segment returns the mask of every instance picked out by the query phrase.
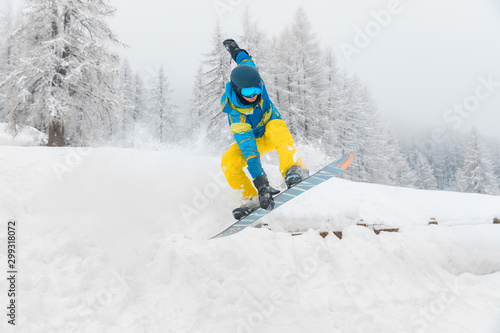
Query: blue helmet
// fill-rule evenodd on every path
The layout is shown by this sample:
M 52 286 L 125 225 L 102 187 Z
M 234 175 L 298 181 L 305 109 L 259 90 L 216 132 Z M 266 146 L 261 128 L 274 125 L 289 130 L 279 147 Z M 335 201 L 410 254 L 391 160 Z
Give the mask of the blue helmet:
M 241 91 L 242 88 L 254 87 L 261 83 L 261 79 L 260 75 L 258 71 L 255 67 L 248 65 L 239 65 L 232 70 L 230 78 L 234 89 L 237 91 Z

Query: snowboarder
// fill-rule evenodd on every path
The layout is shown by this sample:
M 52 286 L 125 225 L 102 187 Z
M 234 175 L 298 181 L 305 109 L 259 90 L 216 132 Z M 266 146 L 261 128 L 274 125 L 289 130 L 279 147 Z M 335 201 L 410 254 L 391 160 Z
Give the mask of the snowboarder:
M 241 49 L 233 39 L 226 39 L 223 44 L 237 65 L 231 72 L 230 81 L 226 85 L 226 90 L 221 99 L 222 112 L 227 113 L 230 127 L 236 141 L 227 151 L 222 158 L 221 166 L 227 181 L 233 189 L 241 191 L 243 195 L 242 206 L 233 210 L 233 216 L 238 220 L 246 216 L 260 207 L 271 211 L 274 207 L 274 196 L 280 192 L 270 186 L 267 176 L 262 167 L 260 156 L 271 151 L 276 150 L 279 156 L 280 170 L 288 189 L 306 178 L 309 174 L 298 154 L 292 136 L 285 123 L 269 98 L 267 91 L 254 62 L 246 50 Z M 252 177 L 254 186 L 243 170 L 244 166 L 248 166 L 248 171 Z

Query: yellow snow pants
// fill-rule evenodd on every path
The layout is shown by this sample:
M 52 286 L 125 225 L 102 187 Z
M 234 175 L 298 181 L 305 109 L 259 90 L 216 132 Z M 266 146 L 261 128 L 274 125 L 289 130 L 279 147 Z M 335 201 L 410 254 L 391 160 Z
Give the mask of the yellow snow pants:
M 283 120 L 279 119 L 275 119 L 268 122 L 265 129 L 265 134 L 261 137 L 256 139 L 257 149 L 261 156 L 271 151 L 276 150 L 278 154 L 280 164 L 279 169 L 284 178 L 287 170 L 293 165 L 297 165 L 304 167 L 302 162 L 297 153 L 291 133 Z M 243 169 L 247 164 L 237 143 L 233 143 L 222 157 L 221 166 L 227 181 L 234 190 L 238 190 L 242 192 L 244 198 L 250 198 L 258 195 L 257 191 Z

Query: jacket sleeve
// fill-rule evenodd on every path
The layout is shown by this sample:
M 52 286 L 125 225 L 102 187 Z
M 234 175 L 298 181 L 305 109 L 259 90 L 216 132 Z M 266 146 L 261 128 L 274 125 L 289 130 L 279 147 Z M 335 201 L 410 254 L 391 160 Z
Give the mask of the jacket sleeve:
M 264 173 L 260 159 L 260 154 L 258 151 L 254 133 L 251 124 L 247 122 L 245 115 L 231 113 L 233 114 L 229 114 L 230 129 L 243 155 L 243 157 L 247 163 L 249 172 L 254 179 Z
M 238 65 L 249 65 L 257 69 L 256 65 L 252 58 L 246 51 L 243 50 L 239 52 L 236 57 L 236 61 Z

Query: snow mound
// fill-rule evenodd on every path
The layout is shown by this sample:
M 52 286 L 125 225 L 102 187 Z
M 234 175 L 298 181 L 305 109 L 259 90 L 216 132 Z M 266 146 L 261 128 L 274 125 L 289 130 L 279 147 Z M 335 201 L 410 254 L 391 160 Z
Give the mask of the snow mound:
M 8 124 L 4 123 L 0 123 L 0 146 L 38 146 L 42 144 L 47 141 L 47 136 L 34 128 L 30 127 L 27 127 L 23 129 L 13 138 L 8 129 Z
M 298 332 L 470 332 L 495 333 L 500 331 L 500 226 L 492 223 L 493 217 L 500 217 L 500 197 L 435 191 L 426 191 L 359 183 L 334 178 L 267 216 L 266 220 L 275 231 L 250 228 L 231 237 L 206 240 L 232 223 L 231 209 L 238 205 L 238 198 L 221 177 L 220 158 L 181 150 L 155 151 L 106 148 L 97 149 L 30 147 L 0 147 L 0 221 L 16 220 L 18 224 L 18 316 L 15 329 L 2 320 L 0 328 L 7 332 Z M 382 223 L 400 228 L 400 232 L 375 234 L 367 228 L 356 226 L 360 219 L 370 223 Z M 331 236 L 322 239 L 315 229 L 336 230 L 343 229 L 343 240 Z M 3 278 L 1 302 L 7 304 L 7 284 Z M 306 230 L 300 237 L 278 230 Z M 431 216 L 441 223 L 437 226 L 426 226 Z M 265 169 L 272 175 L 276 166 L 266 163 Z M 270 181 L 279 186 L 281 180 L 273 174 Z M 4 249 L 0 254 L 0 261 L 7 262 Z M 4 245 L 7 237 L 1 232 L 0 241 Z

